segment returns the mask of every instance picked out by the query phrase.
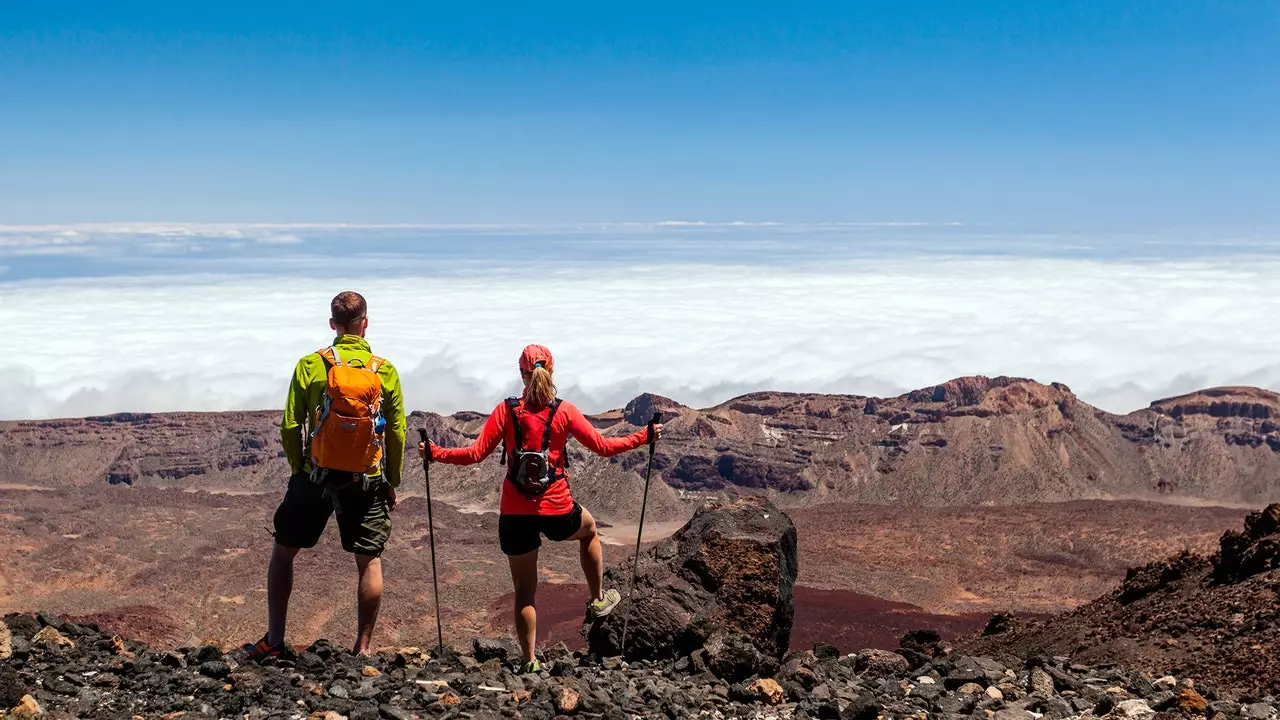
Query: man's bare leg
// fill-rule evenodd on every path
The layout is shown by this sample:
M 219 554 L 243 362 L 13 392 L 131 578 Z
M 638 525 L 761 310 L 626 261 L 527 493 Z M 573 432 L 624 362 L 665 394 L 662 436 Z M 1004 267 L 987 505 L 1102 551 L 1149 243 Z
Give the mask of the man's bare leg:
M 294 581 L 294 559 L 299 550 L 276 543 L 273 548 L 268 570 L 267 588 L 268 622 L 267 642 L 272 645 L 282 643 L 285 637 L 288 609 Z
M 356 642 L 353 650 L 354 654 L 369 654 L 373 633 L 379 612 L 383 589 L 383 580 L 380 558 L 367 555 L 355 554 L 359 575 L 358 598 L 358 630 Z

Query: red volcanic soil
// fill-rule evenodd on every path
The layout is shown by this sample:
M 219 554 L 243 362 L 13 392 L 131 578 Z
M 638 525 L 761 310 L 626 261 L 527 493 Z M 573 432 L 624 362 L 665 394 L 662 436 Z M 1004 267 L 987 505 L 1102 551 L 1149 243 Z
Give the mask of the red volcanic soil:
M 907 631 L 925 628 L 938 630 L 945 640 L 982 629 L 990 617 L 986 614 L 941 615 L 929 613 L 914 605 L 892 602 L 854 592 L 821 590 L 799 586 L 795 588 L 795 624 L 791 641 L 791 649 L 807 649 L 821 641 L 849 651 L 867 648 L 896 649 L 900 639 Z M 562 642 L 572 649 L 582 649 L 586 645 L 581 630 L 588 593 L 586 586 L 578 584 L 543 584 L 538 591 L 538 641 L 541 646 Z M 491 635 L 512 634 L 512 594 L 507 594 L 489 604 L 490 621 L 488 627 Z
M 917 606 L 885 600 L 852 592 L 821 590 L 799 586 L 795 590 L 796 615 L 791 644 L 793 650 L 811 649 L 816 642 L 825 642 L 849 652 L 866 648 L 896 649 L 902 636 L 912 630 L 927 628 L 937 630 L 944 640 L 975 631 L 985 626 L 990 616 L 984 613 L 945 615 L 929 613 Z

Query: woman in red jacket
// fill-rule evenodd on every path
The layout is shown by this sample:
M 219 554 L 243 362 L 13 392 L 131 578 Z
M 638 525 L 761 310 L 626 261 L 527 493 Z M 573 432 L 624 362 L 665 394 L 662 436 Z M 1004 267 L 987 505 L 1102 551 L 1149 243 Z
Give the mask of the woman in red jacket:
M 443 448 L 431 443 L 429 456 L 420 442 L 419 453 L 424 459 L 458 465 L 479 464 L 503 442 L 507 472 L 500 501 L 499 537 L 502 550 L 508 557 L 515 595 L 514 615 L 518 638 L 523 652 L 523 672 L 535 672 L 541 669 L 534 655 L 536 632 L 535 596 L 538 582 L 538 553 L 542 535 L 553 541 L 578 540 L 581 563 L 591 595 L 587 611 L 592 618 L 608 615 L 621 600 L 617 589 L 603 590 L 603 557 L 594 517 L 573 500 L 567 478 L 565 447 L 570 435 L 595 454 L 609 457 L 637 448 L 661 435 L 662 425 L 654 425 L 652 439 L 648 428 L 621 438 L 604 438 L 572 403 L 558 400 L 553 379 L 553 358 L 548 348 L 530 344 L 522 353 L 518 363 L 525 389 L 522 398 L 504 401 L 493 410 L 475 443 L 464 448 Z

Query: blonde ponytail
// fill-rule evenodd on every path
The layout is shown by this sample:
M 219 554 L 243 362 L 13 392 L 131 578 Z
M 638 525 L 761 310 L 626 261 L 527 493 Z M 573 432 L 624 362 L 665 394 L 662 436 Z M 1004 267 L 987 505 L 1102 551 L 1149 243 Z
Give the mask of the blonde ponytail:
M 557 389 L 554 383 L 551 371 L 540 365 L 533 368 L 525 394 L 525 403 L 531 410 L 536 411 L 548 406 L 557 396 Z

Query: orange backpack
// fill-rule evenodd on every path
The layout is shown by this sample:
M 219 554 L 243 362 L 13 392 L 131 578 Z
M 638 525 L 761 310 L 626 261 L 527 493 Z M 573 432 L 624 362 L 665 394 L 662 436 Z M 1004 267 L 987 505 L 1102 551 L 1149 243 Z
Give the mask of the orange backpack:
M 316 468 L 363 474 L 372 473 L 379 468 L 383 450 L 383 430 L 385 422 L 381 414 L 382 385 L 377 370 L 384 360 L 374 355 L 366 366 L 355 366 L 343 362 L 335 346 L 317 351 L 329 365 L 323 402 L 317 413 L 311 437 L 311 464 Z

